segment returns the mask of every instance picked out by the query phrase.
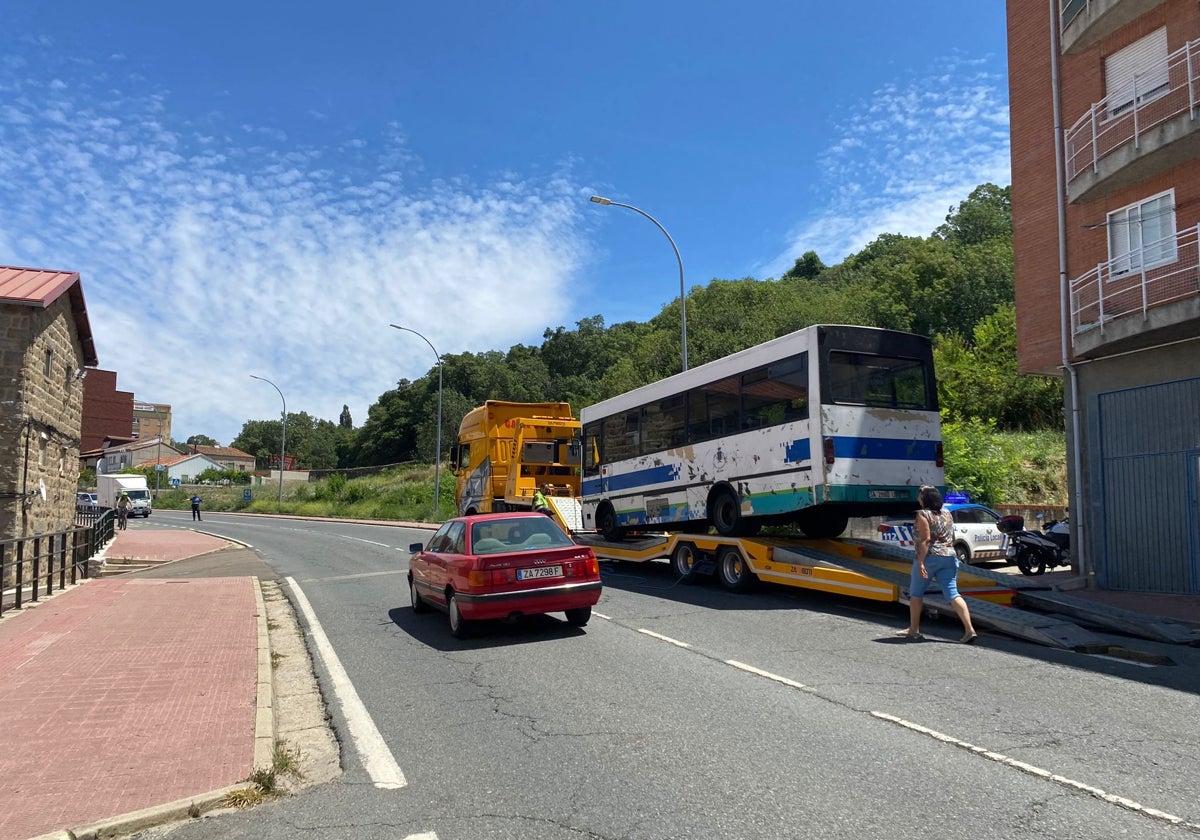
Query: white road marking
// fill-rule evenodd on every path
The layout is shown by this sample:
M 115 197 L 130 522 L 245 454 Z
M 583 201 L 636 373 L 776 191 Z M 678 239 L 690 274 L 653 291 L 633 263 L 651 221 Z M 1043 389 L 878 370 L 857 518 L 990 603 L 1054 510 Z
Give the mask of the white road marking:
M 811 690 L 805 685 L 782 676 L 774 674 L 734 660 L 726 660 L 725 663 L 731 666 L 755 675 L 763 677 L 800 690 L 809 691 Z
M 1105 791 L 1085 783 L 1062 776 L 1002 754 L 991 751 L 909 721 L 882 712 L 872 711 L 873 716 L 968 751 L 992 761 L 1012 767 L 1024 773 L 1051 781 L 1090 795 L 1110 804 L 1194 831 L 1200 830 L 1200 825 L 1190 823 L 1179 817 L 1141 804 L 1137 802 Z
M 638 629 L 637 632 L 666 642 L 681 648 L 685 648 L 686 649 L 692 647 L 688 643 L 682 642 L 646 629 Z
M 292 590 L 309 626 L 317 651 L 330 675 L 335 693 L 341 705 L 351 735 L 365 769 L 378 789 L 396 789 L 407 785 L 406 779 L 366 709 L 324 632 L 306 597 L 295 580 L 289 577 L 284 579 Z
M 1148 806 L 1079 781 L 1062 776 L 1003 754 L 994 752 L 884 712 L 872 711 L 873 716 L 970 752 L 987 759 L 1011 767 L 1027 774 L 1053 782 L 1092 796 L 1105 802 L 1130 811 L 1195 832 L 1200 832 L 1200 824 L 1191 823 L 1180 817 Z M 796 689 L 815 694 L 814 690 L 796 681 L 735 660 L 723 660 L 724 664 Z M 656 638 L 684 649 L 691 649 L 692 645 L 640 627 L 636 632 Z
M 437 832 L 425 832 L 418 834 L 408 835 L 404 840 L 438 840 Z
M 611 616 L 596 612 L 593 612 L 593 615 L 598 618 L 611 621 L 612 620 Z

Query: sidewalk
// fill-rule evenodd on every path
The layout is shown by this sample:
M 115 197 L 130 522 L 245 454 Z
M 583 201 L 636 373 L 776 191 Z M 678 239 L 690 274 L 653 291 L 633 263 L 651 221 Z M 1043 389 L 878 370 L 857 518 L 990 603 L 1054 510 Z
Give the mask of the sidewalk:
M 13 748 L 0 753 L 0 837 L 18 840 L 70 828 L 85 837 L 88 825 L 115 818 L 128 831 L 137 825 L 130 815 L 148 808 L 150 822 L 162 822 L 165 802 L 183 817 L 193 802 L 209 807 L 271 760 L 270 708 L 259 709 L 261 695 L 270 703 L 270 661 L 265 612 L 257 578 L 249 577 L 150 579 L 117 577 L 88 580 L 0 622 L 0 725 Z M 218 538 L 177 529 L 122 531 L 106 551 L 107 556 L 181 558 L 232 546 Z

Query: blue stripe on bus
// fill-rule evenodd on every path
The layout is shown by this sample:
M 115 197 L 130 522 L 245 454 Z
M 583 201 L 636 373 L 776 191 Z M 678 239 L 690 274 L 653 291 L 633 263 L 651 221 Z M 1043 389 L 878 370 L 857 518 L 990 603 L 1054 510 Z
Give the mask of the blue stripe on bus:
M 840 437 L 833 437 L 835 457 L 848 458 L 894 460 L 927 461 L 935 460 L 938 441 L 893 439 L 886 438 Z
M 806 462 L 811 460 L 811 447 L 809 438 L 805 438 L 792 441 L 791 443 L 785 445 L 785 463 L 799 463 Z
M 632 488 L 637 488 L 677 481 L 680 473 L 680 464 L 666 464 L 609 477 L 589 479 L 583 482 L 582 491 L 585 496 L 618 492 Z

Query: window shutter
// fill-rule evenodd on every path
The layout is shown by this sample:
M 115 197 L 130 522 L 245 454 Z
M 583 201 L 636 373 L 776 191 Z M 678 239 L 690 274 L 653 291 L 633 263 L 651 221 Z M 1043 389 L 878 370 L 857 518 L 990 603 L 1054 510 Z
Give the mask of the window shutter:
M 1139 100 L 1159 91 L 1169 83 L 1167 40 L 1166 30 L 1164 26 L 1105 58 L 1105 86 L 1111 114 L 1117 114 L 1133 102 L 1135 88 Z

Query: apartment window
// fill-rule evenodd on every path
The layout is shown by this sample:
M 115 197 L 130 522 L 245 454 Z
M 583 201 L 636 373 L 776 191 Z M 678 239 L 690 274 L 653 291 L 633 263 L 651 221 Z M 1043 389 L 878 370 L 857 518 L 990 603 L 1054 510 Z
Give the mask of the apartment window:
M 1115 117 L 1131 109 L 1135 105 L 1155 98 L 1169 91 L 1168 51 L 1165 26 L 1105 58 L 1105 88 L 1107 95 L 1109 116 Z
M 49 379 L 52 375 L 53 363 L 53 349 L 47 348 L 44 353 L 44 376 Z
M 1111 274 L 1115 276 L 1174 261 L 1176 257 L 1174 207 L 1173 189 L 1145 200 L 1109 213 L 1107 219 L 1110 266 Z

